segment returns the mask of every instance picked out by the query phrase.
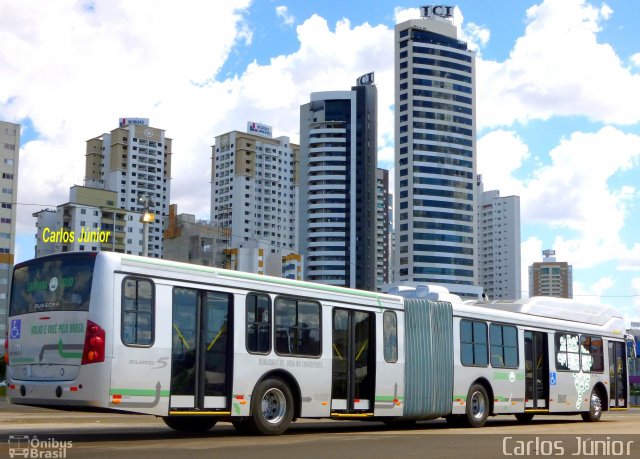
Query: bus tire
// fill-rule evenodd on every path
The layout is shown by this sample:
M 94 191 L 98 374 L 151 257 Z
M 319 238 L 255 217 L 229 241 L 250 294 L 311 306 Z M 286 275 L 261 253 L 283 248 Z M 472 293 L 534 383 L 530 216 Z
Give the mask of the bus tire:
M 531 422 L 535 414 L 531 413 L 516 413 L 515 416 L 518 422 L 522 423 L 523 424 L 527 424 Z
M 594 388 L 590 396 L 589 411 L 581 413 L 582 419 L 587 422 L 596 422 L 600 420 L 603 411 L 602 404 L 602 400 L 600 394 L 598 390 Z
M 181 432 L 186 432 L 201 433 L 206 432 L 212 428 L 216 424 L 217 420 L 216 418 L 207 416 L 167 416 L 162 418 L 166 425 L 174 430 Z
M 290 389 L 286 383 L 280 378 L 271 378 L 262 381 L 257 385 L 253 392 L 251 400 L 251 416 L 247 420 L 247 426 L 253 433 L 261 435 L 279 435 L 285 432 L 291 423 L 294 413 L 294 400 Z
M 489 414 L 490 408 L 490 401 L 486 390 L 482 384 L 473 384 L 469 390 L 467 398 L 465 420 L 467 425 L 474 428 L 481 427 L 485 424 Z

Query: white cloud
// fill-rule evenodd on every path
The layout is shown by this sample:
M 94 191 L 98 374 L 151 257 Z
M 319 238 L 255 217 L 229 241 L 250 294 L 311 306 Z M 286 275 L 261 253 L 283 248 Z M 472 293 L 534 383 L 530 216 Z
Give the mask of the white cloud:
M 633 301 L 633 305 L 637 307 L 640 307 L 640 277 L 639 277 L 631 279 L 631 283 L 632 293 L 634 296 Z
M 214 79 L 233 46 L 246 43 L 252 36 L 241 16 L 249 0 L 234 4 L 204 1 L 190 8 L 176 10 L 156 3 L 133 4 L 129 2 L 97 4 L 106 11 L 88 12 L 69 1 L 64 8 L 32 1 L 5 10 L 12 26 L 0 30 L 0 42 L 12 45 L 0 47 L 0 74 L 8 76 L 0 87 L 0 119 L 17 120 L 30 118 L 40 138 L 26 144 L 21 152 L 19 201 L 58 205 L 68 201 L 69 186 L 83 183 L 85 141 L 117 127 L 117 117 L 149 117 L 152 126 L 166 129 L 167 136 L 173 139 L 171 201 L 179 204 L 179 211 L 194 213 L 200 218 L 209 218 L 211 146 L 216 135 L 235 129 L 243 130 L 248 120 L 263 121 L 274 126 L 274 135 L 288 135 L 294 143 L 298 140 L 300 105 L 309 101 L 309 94 L 314 91 L 349 89 L 359 75 L 374 71 L 379 94 L 379 141 L 382 161 L 390 159 L 393 131 L 393 32 L 386 26 L 352 25 L 346 20 L 339 21 L 332 29 L 322 17 L 314 15 L 295 28 L 301 45 L 293 54 L 274 57 L 266 64 L 251 63 L 244 72 L 222 81 Z M 20 206 L 18 210 L 19 234 L 34 234 L 35 228 L 31 213 L 40 209 Z M 210 27 L 213 19 L 220 27 Z
M 406 8 L 396 7 L 394 10 L 394 20 L 396 24 L 409 20 L 416 19 L 420 18 L 420 8 Z
M 604 291 L 609 289 L 615 285 L 611 277 L 605 277 L 600 279 L 593 284 L 586 284 L 582 282 L 576 281 L 573 282 L 573 298 L 577 301 L 589 304 L 598 304 L 603 305 L 608 304 L 607 299 L 602 297 Z
M 542 261 L 541 254 L 543 247 L 543 241 L 536 237 L 530 237 L 521 243 L 521 281 L 522 297 L 527 298 L 529 295 L 529 279 L 528 268 L 536 261 Z
M 228 92 L 219 87 L 204 91 L 198 85 L 207 87 L 220 69 L 232 47 L 239 43 L 246 43 L 251 34 L 243 23 L 242 10 L 248 6 L 249 0 L 222 2 L 192 1 L 187 9 L 165 2 L 142 1 L 134 3 L 118 1 L 83 4 L 71 0 L 43 3 L 33 0 L 2 5 L 2 27 L 0 31 L 0 72 L 4 80 L 0 88 L 0 119 L 18 121 L 29 118 L 37 132 L 38 140 L 28 142 L 20 152 L 18 200 L 25 203 L 61 204 L 68 201 L 70 186 L 83 183 L 85 140 L 117 127 L 117 117 L 141 116 L 150 118 L 152 125 L 166 129 L 168 136 L 175 139 L 174 174 L 177 195 L 189 195 L 180 186 L 181 181 L 190 182 L 182 174 L 192 176 L 204 186 L 209 180 L 208 166 L 193 168 L 197 158 L 211 156 L 206 147 L 212 143 L 210 132 L 212 122 L 225 116 L 215 107 L 229 101 Z M 18 234 L 34 234 L 35 230 L 31 214 L 39 208 L 18 206 Z M 202 188 L 203 196 L 193 196 L 193 201 L 203 201 L 208 192 Z
M 525 123 L 533 119 L 545 120 L 555 115 L 566 116 L 581 115 L 597 121 L 622 124 L 632 124 L 640 121 L 640 75 L 627 68 L 609 44 L 599 42 L 597 34 L 601 29 L 601 24 L 611 16 L 611 10 L 606 8 L 598 9 L 581 0 L 546 0 L 527 10 L 527 27 L 524 35 L 517 40 L 507 60 L 500 62 L 479 59 L 477 65 L 478 89 L 478 123 L 482 126 L 510 125 L 515 122 Z
M 481 55 L 481 50 L 488 42 L 490 38 L 490 30 L 484 26 L 481 26 L 472 22 L 464 24 L 464 16 L 460 8 L 456 6 L 454 11 L 453 24 L 457 27 L 460 40 L 461 40 L 467 43 L 469 49 L 476 51 L 478 57 Z
M 516 132 L 499 129 L 488 133 L 478 140 L 477 144 L 478 160 L 478 172 L 482 174 L 485 191 L 499 189 L 502 196 L 511 195 L 521 195 L 523 191 L 523 186 L 520 180 L 513 177 L 513 172 L 519 169 L 524 161 L 531 156 L 528 147 Z
M 636 67 L 640 68 L 640 53 L 636 53 L 632 55 L 630 59 L 632 64 Z
M 276 9 L 276 15 L 283 21 L 284 25 L 289 26 L 293 26 L 295 22 L 295 17 L 288 12 L 288 8 L 286 6 L 282 5 L 280 6 L 276 6 L 275 11 Z
M 619 172 L 627 170 L 638 163 L 640 156 L 640 136 L 625 133 L 613 127 L 605 127 L 595 133 L 576 132 L 564 139 L 550 153 L 551 163 L 537 170 L 532 178 L 526 181 L 521 201 L 521 217 L 523 221 L 548 225 L 568 235 L 557 236 L 553 244 L 553 248 L 566 254 L 565 259 L 570 260 L 577 268 L 587 268 L 609 260 L 619 259 L 627 255 L 627 250 L 619 235 L 624 226 L 631 198 L 635 195 L 628 185 L 620 189 L 612 189 L 608 181 Z

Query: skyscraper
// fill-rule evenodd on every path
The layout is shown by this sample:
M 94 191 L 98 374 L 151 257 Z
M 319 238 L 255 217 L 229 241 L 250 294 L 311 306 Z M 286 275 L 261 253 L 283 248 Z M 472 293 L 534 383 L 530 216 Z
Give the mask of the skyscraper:
M 478 203 L 478 254 L 477 265 L 479 282 L 490 299 L 518 299 L 522 297 L 521 286 L 521 265 L 520 200 L 519 196 L 511 196 L 501 197 L 499 190 L 484 191 L 480 174 L 477 183 Z
M 212 151 L 211 206 L 211 223 L 230 230 L 230 241 L 225 266 L 232 269 L 282 277 L 284 267 L 290 263 L 288 256 L 298 253 L 296 212 L 298 195 L 298 164 L 299 148 L 285 136 L 272 138 L 272 128 L 266 124 L 248 122 L 247 132 L 233 131 L 217 136 Z
M 6 333 L 6 322 L 11 273 L 14 262 L 15 253 L 16 211 L 20 138 L 20 125 L 7 122 L 0 121 L 0 170 L 2 182 L 1 186 L 0 213 L 0 337 L 4 338 Z
M 115 207 L 125 210 L 142 212 L 146 206 L 139 198 L 146 197 L 150 199 L 149 211 L 155 215 L 154 221 L 149 224 L 149 232 L 148 253 L 150 257 L 162 258 L 163 249 L 163 225 L 169 211 L 172 145 L 172 139 L 165 137 L 165 131 L 149 126 L 149 120 L 145 118 L 120 118 L 118 127 L 110 132 L 87 141 L 86 158 L 85 186 L 117 192 L 117 200 Z
M 476 157 L 475 132 L 475 56 L 462 41 L 458 40 L 456 27 L 448 20 L 452 8 L 429 9 L 425 6 L 422 18 L 404 22 L 395 26 L 395 210 L 397 282 L 435 283 L 445 285 L 454 293 L 468 294 L 477 290 L 476 258 L 475 197 Z
M 529 296 L 547 296 L 569 298 L 573 298 L 573 291 L 572 266 L 565 262 L 560 262 L 556 261 L 555 250 L 546 249 L 542 252 L 543 258 L 543 262 L 534 262 L 529 268 Z
M 350 91 L 332 91 L 311 93 L 310 102 L 301 106 L 300 123 L 301 154 L 300 169 L 300 213 L 299 237 L 300 251 L 305 257 L 305 279 L 316 282 L 376 291 L 376 226 L 377 90 L 373 82 L 373 73 L 360 77 Z
M 390 224 L 389 208 L 390 204 L 389 181 L 389 170 L 378 168 L 376 172 L 376 195 L 377 193 L 376 208 L 377 212 L 376 217 L 376 280 L 377 290 L 382 290 L 382 287 L 390 282 L 389 276 L 390 258 L 390 240 L 389 236 Z

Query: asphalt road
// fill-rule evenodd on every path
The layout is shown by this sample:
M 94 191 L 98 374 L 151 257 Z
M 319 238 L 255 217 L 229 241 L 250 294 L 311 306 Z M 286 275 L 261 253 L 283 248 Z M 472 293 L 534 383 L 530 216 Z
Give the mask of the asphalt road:
M 599 423 L 585 423 L 579 417 L 539 416 L 529 425 L 521 425 L 509 416 L 492 418 L 483 429 L 449 428 L 443 420 L 422 422 L 413 427 L 392 429 L 379 422 L 304 420 L 295 423 L 286 434 L 278 437 L 241 436 L 228 423 L 220 423 L 206 434 L 192 435 L 177 433 L 165 426 L 162 420 L 150 416 L 65 412 L 10 405 L 0 402 L 0 458 L 9 457 L 12 451 L 17 458 L 24 452 L 30 457 L 161 459 L 166 458 L 306 458 L 384 458 L 492 458 L 509 456 L 622 457 L 640 457 L 640 409 L 632 409 L 627 412 L 605 413 Z

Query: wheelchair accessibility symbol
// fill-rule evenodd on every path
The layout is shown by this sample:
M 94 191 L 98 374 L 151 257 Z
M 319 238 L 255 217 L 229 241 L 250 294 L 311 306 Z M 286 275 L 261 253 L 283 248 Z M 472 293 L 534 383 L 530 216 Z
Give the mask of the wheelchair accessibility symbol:
M 557 373 L 555 372 L 550 372 L 550 379 L 549 384 L 552 385 L 556 385 L 557 383 Z
M 10 331 L 10 338 L 13 339 L 19 339 L 21 336 L 21 319 L 13 319 L 15 320 L 11 320 Z

